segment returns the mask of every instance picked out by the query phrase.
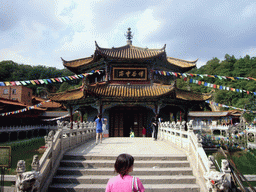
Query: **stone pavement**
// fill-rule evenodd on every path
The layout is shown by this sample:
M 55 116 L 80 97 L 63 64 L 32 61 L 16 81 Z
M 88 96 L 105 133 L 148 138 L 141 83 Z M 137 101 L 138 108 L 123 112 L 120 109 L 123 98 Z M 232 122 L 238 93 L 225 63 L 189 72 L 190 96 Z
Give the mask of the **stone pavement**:
M 164 156 L 181 155 L 185 155 L 185 153 L 169 143 L 165 141 L 157 140 L 159 141 L 153 141 L 153 139 L 148 137 L 146 138 L 140 137 L 136 138 L 120 137 L 111 137 L 109 138 L 104 138 L 102 143 L 100 143 L 97 145 L 95 144 L 95 140 L 91 140 L 74 149 L 73 149 L 65 154 L 70 155 L 81 155 L 104 156 L 108 155 L 112 156 L 117 156 L 122 153 L 127 153 L 133 156 Z

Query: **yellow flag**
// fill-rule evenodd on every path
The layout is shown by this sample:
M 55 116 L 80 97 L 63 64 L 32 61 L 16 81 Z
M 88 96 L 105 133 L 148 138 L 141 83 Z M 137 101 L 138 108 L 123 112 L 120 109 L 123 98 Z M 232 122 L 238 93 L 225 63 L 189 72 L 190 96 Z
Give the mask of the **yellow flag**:
M 33 85 L 37 85 L 36 84 L 34 80 L 30 80 L 30 81 Z
M 10 82 L 5 82 L 5 84 L 6 86 L 10 86 L 11 85 Z

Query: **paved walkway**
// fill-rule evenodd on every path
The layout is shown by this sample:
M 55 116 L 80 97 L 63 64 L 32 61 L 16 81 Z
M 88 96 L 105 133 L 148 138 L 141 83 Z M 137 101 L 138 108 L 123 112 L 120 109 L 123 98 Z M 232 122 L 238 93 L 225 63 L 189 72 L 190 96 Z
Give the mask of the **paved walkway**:
M 150 156 L 154 155 L 159 156 L 185 155 L 184 151 L 179 150 L 169 143 L 165 141 L 153 141 L 152 138 L 137 138 L 117 137 L 113 137 L 109 138 L 104 138 L 102 143 L 101 143 L 97 145 L 95 144 L 95 140 L 92 140 L 68 152 L 67 154 L 87 155 L 98 156 L 102 156 L 107 155 L 112 156 L 117 156 L 122 153 L 126 153 L 130 154 L 134 156 Z

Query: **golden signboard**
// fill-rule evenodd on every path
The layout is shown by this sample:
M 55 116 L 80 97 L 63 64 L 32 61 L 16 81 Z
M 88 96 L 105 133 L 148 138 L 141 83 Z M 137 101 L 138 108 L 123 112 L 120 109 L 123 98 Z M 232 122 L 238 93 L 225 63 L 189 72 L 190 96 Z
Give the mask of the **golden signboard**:
M 128 68 L 122 67 L 124 68 L 118 67 L 113 67 L 113 80 L 147 80 L 147 68 Z
M 11 167 L 11 147 L 9 146 L 0 146 L 0 167 L 7 167 L 7 168 Z

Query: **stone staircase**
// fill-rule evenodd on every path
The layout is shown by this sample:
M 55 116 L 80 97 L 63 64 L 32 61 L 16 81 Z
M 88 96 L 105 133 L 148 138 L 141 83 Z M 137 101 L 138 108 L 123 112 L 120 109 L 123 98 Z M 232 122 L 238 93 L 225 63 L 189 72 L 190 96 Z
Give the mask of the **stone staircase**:
M 109 178 L 117 175 L 114 171 L 114 164 L 117 156 L 112 156 L 74 155 L 66 154 L 64 156 L 48 190 L 50 192 L 64 191 L 69 192 L 84 192 L 88 191 L 93 192 L 104 192 Z M 134 171 L 130 174 L 140 178 L 147 192 L 164 192 L 162 191 L 175 192 L 179 191 L 186 192 L 199 192 L 200 188 L 196 183 L 196 179 L 193 175 L 192 170 L 188 161 L 186 155 L 159 156 L 135 156 Z

